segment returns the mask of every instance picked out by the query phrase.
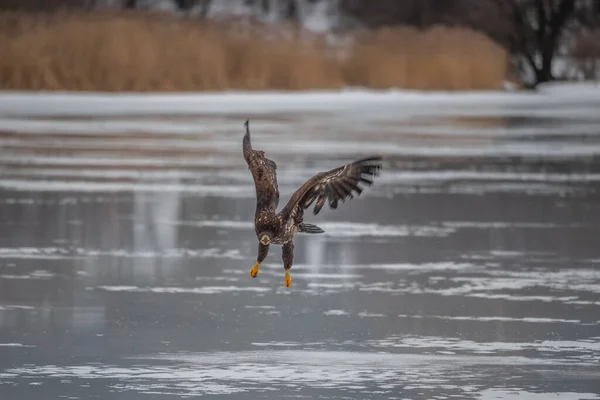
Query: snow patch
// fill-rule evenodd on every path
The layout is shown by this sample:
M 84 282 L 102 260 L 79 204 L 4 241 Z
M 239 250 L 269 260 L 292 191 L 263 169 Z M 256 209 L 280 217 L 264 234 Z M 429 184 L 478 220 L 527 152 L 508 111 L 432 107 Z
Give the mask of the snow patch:
M 341 310 L 330 310 L 326 311 L 322 314 L 329 316 L 345 316 L 350 315 L 347 311 Z

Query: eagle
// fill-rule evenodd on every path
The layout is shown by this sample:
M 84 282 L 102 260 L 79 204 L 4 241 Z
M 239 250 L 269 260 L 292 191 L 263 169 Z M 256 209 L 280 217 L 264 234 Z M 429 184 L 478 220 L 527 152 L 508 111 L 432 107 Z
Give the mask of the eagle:
M 372 185 L 374 177 L 378 175 L 382 167 L 380 155 L 363 158 L 326 172 L 320 172 L 309 179 L 293 193 L 287 204 L 278 213 L 279 193 L 276 172 L 277 167 L 275 162 L 266 157 L 264 151 L 253 150 L 250 136 L 249 121 L 246 119 L 243 141 L 243 154 L 253 178 L 256 191 L 255 232 L 258 239 L 258 253 L 256 262 L 250 270 L 250 277 L 256 278 L 260 265 L 267 256 L 271 244 L 282 245 L 282 259 L 285 272 L 284 279 L 286 287 L 290 287 L 291 281 L 289 271 L 293 263 L 294 253 L 293 237 L 297 233 L 317 234 L 325 232 L 317 226 L 303 221 L 304 211 L 314 203 L 314 214 L 317 215 L 327 201 L 331 209 L 336 209 L 340 201 L 360 195 L 364 189 L 359 184 Z

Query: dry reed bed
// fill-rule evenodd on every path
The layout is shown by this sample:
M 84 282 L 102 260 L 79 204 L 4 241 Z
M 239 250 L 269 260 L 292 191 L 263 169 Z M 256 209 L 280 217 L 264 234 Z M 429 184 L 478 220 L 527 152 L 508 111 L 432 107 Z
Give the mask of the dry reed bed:
M 264 26 L 246 21 L 213 22 L 136 13 L 94 13 L 66 12 L 51 14 L 0 13 L 0 89 L 124 91 L 214 91 L 232 89 L 255 90 L 280 89 L 335 89 L 347 86 L 378 88 L 393 87 L 428 90 L 451 90 L 500 88 L 506 73 L 506 53 L 502 48 L 480 33 L 465 29 L 437 27 L 424 31 L 407 28 L 392 28 L 355 34 L 335 41 L 288 26 Z

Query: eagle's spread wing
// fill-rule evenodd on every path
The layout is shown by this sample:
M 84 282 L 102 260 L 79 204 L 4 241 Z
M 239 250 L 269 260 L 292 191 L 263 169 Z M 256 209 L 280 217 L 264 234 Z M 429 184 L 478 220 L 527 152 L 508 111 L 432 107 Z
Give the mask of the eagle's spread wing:
M 353 198 L 354 194 L 360 195 L 363 189 L 358 184 L 363 183 L 369 185 L 373 184 L 373 177 L 378 175 L 381 165 L 381 157 L 376 156 L 362 159 L 345 165 L 326 172 L 319 173 L 311 178 L 300 187 L 292 196 L 288 203 L 281 212 L 285 219 L 293 217 L 297 223 L 301 222 L 304 210 L 309 208 L 315 202 L 314 214 L 317 215 L 327 200 L 331 208 L 336 209 L 339 201 L 343 202 L 348 197 Z
M 264 151 L 253 150 L 251 144 L 249 128 L 249 122 L 245 121 L 246 132 L 243 141 L 243 154 L 251 172 L 255 183 L 257 203 L 257 210 L 268 208 L 274 211 L 277 208 L 279 200 L 279 193 L 276 174 L 276 163 L 264 156 Z

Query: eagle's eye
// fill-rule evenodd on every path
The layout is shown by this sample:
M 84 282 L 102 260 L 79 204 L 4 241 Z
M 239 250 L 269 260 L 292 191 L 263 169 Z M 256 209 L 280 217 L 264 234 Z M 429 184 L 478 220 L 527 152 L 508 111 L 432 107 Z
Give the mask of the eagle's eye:
M 267 245 L 270 244 L 271 240 L 269 236 L 265 234 L 261 236 L 260 241 L 263 245 Z

